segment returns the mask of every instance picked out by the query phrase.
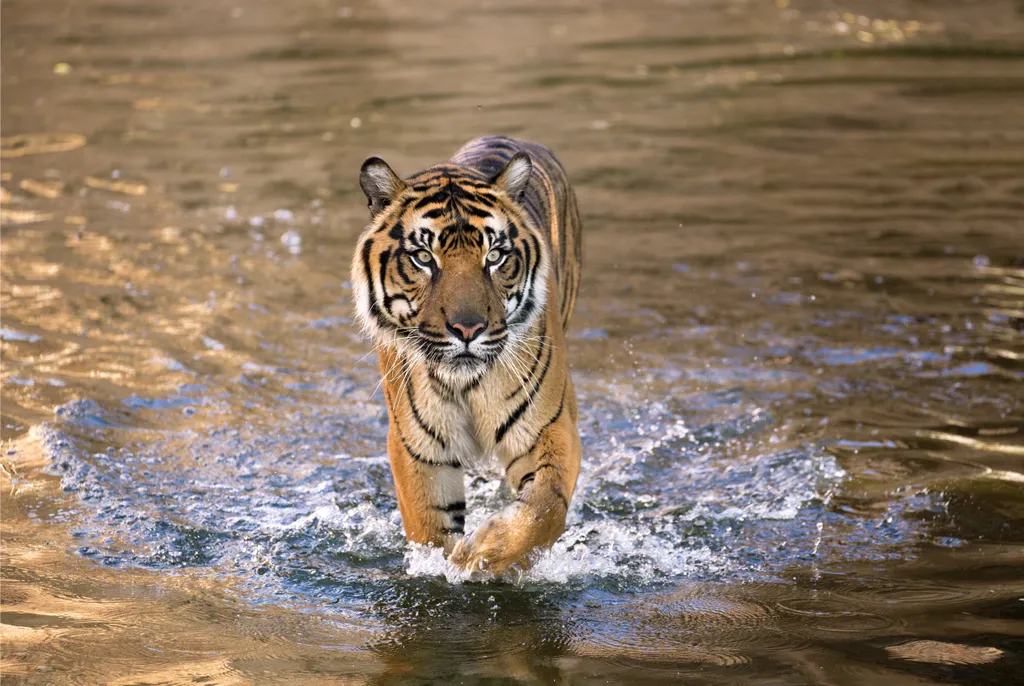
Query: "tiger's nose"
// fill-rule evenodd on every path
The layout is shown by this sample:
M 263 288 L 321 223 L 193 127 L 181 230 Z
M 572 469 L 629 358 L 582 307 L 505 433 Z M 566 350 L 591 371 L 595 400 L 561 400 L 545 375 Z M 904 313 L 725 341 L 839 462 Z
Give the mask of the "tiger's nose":
M 468 344 L 480 335 L 486 327 L 487 323 L 485 319 L 477 315 L 471 315 L 467 316 L 462 316 L 453 320 L 446 322 L 447 330 L 464 342 Z

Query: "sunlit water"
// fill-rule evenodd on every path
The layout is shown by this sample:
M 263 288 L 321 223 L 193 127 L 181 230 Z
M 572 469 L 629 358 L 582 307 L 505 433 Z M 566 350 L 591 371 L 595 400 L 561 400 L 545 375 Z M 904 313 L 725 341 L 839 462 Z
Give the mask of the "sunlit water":
M 741 683 L 1009 683 L 1024 670 L 1024 155 L 1024 21 L 1019 4 L 828 2 L 444 3 L 429 11 L 401 3 L 11 2 L 3 16 L 3 662 L 4 683 L 494 682 Z M 363 157 L 379 153 L 404 174 L 445 158 L 467 138 L 494 131 L 546 142 L 568 166 L 585 216 L 585 278 L 568 343 L 580 404 L 584 462 L 566 533 L 517 584 L 465 583 L 437 552 L 405 544 L 383 445 L 387 428 L 376 360 L 352 324 L 348 260 L 366 215 L 355 174 Z M 469 482 L 470 529 L 509 497 L 489 474 Z

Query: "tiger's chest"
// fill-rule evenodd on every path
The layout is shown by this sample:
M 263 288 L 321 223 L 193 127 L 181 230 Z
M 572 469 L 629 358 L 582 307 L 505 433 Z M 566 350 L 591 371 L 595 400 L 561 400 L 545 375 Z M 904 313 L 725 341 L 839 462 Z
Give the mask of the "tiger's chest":
M 483 466 L 493 456 L 502 457 L 502 446 L 494 439 L 507 413 L 505 398 L 508 390 L 501 380 L 493 378 L 493 371 L 486 374 L 479 383 L 467 390 L 453 390 L 441 384 L 425 370 L 419 370 L 404 383 L 397 384 L 396 413 L 401 420 L 402 437 L 421 459 L 430 463 L 469 466 Z

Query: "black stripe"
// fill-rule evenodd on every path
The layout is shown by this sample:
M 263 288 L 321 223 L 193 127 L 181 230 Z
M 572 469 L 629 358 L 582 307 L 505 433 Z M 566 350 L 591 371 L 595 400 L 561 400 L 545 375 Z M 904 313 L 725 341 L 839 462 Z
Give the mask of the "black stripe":
M 454 526 L 450 527 L 443 527 L 440 531 L 444 534 L 464 534 L 464 526 Z
M 543 319 L 537 353 L 532 366 L 527 375 L 521 379 L 524 385 L 532 378 L 543 354 L 547 344 L 546 329 L 546 318 Z M 505 400 L 510 400 L 521 391 L 523 387 L 521 386 L 507 396 Z
M 561 194 L 562 197 L 556 197 L 559 206 L 551 208 L 552 213 L 557 213 L 559 220 L 558 224 L 559 238 L 559 248 L 560 254 L 556 257 L 558 258 L 559 270 L 560 276 L 565 266 L 565 259 L 568 247 L 566 244 L 568 226 L 565 220 L 566 215 L 565 210 L 565 201 L 564 194 Z M 549 174 L 544 172 L 556 193 L 558 189 Z
M 485 219 L 491 217 L 492 213 L 492 210 L 481 209 L 470 203 L 462 203 L 461 208 L 462 206 L 463 213 L 472 216 Z
M 493 337 L 481 343 L 481 346 L 491 348 L 501 346 L 508 337 L 506 333 L 502 335 Z
M 517 491 L 521 491 L 523 487 L 534 480 L 536 476 L 536 473 L 546 468 L 557 469 L 557 467 L 550 463 L 545 463 L 540 465 L 533 471 L 526 473 L 521 479 Z
M 416 461 L 434 467 L 446 467 L 450 468 L 461 469 L 462 465 L 459 463 L 439 462 L 435 462 L 428 460 L 412 450 L 398 426 L 396 421 L 396 432 L 403 446 L 410 456 Z
M 407 297 L 403 295 L 398 295 L 392 296 L 385 293 L 384 296 L 384 306 L 385 308 L 391 316 L 396 316 L 392 310 L 392 306 L 395 301 L 404 301 L 411 306 L 411 303 Z
M 461 183 L 466 182 L 468 186 L 472 181 L 471 177 L 461 176 L 457 176 L 450 179 L 452 183 L 449 183 L 448 188 L 453 200 L 457 200 L 461 206 L 465 200 L 471 200 L 475 198 L 477 194 L 472 188 L 468 189 L 462 187 Z
M 562 398 L 558 409 L 554 415 L 539 431 L 533 443 L 525 452 L 511 460 L 505 468 L 506 475 L 514 464 L 521 459 L 533 452 L 545 431 L 559 419 L 564 409 L 565 393 L 567 389 L 567 383 L 563 388 Z
M 396 259 L 396 268 L 402 280 L 406 284 L 411 285 L 415 283 L 415 282 L 408 274 L 406 270 L 402 259 Z M 407 251 L 402 251 L 406 254 L 407 254 Z
M 443 505 L 437 505 L 433 506 L 433 509 L 444 512 L 453 512 L 464 511 L 466 508 L 466 501 L 457 501 Z
M 519 255 L 512 255 L 517 259 L 509 259 L 510 266 L 514 267 L 508 275 L 508 278 L 513 281 L 517 279 L 521 269 L 522 259 Z
M 446 228 L 442 229 L 438 236 L 437 240 L 442 250 L 447 251 L 453 237 L 453 233 Z
M 413 210 L 420 210 L 431 205 L 441 205 L 443 210 L 448 205 L 450 198 L 450 194 L 446 189 L 442 189 L 430 195 L 420 198 L 413 206 Z
M 528 275 L 526 279 L 530 284 L 530 292 L 522 306 L 515 312 L 510 324 L 517 324 L 527 320 L 532 314 L 536 307 L 535 288 L 536 269 L 540 265 L 541 255 L 539 245 L 534 237 L 530 236 L 530 240 L 535 244 L 534 247 L 536 251 L 536 259 L 531 266 L 532 252 L 529 245 L 524 243 L 523 248 L 524 258 Z
M 455 391 L 439 378 L 436 375 L 433 368 L 428 367 L 428 377 L 435 391 L 444 399 L 449 402 L 453 402 L 455 399 Z
M 553 347 L 547 346 L 548 353 L 547 360 L 538 379 L 527 396 L 508 418 L 502 426 L 497 429 L 495 436 L 495 443 L 500 443 L 504 436 L 521 417 L 538 392 L 542 385 L 550 366 L 551 361 L 553 357 Z
M 551 463 L 546 463 L 539 466 L 536 470 L 525 475 L 520 481 L 517 498 L 518 501 L 522 502 L 522 491 L 524 487 L 535 480 L 536 473 L 546 468 L 555 469 L 559 468 Z M 569 507 L 569 500 L 562 492 L 560 486 L 557 482 L 552 482 L 547 484 L 562 503 L 567 511 Z
M 536 299 L 533 294 L 533 288 L 527 297 L 525 302 L 515 314 L 514 319 L 510 320 L 510 324 L 514 325 L 522 323 L 528 319 L 536 308 Z
M 375 281 L 371 267 L 371 260 L 370 260 L 373 244 L 372 239 L 368 239 L 364 244 L 362 257 L 366 280 L 369 287 L 369 312 L 377 321 L 379 326 L 383 328 L 388 328 L 388 324 L 377 302 Z
M 534 270 L 531 247 L 528 241 L 524 240 L 522 244 L 520 252 L 527 278 L 529 278 Z
M 380 286 L 382 295 L 385 301 L 385 306 L 387 306 L 387 301 L 388 293 L 384 281 L 386 274 L 387 264 L 392 252 L 390 249 L 383 249 L 378 257 L 379 267 Z
M 440 445 L 443 450 L 447 448 L 445 440 L 440 436 L 436 430 L 426 424 L 419 412 L 415 400 L 413 396 L 412 383 L 406 383 L 407 396 L 414 418 L 422 430 L 433 438 Z
M 447 337 L 439 330 L 432 330 L 429 324 L 422 323 L 417 326 L 416 334 L 422 338 L 439 343 L 447 343 Z

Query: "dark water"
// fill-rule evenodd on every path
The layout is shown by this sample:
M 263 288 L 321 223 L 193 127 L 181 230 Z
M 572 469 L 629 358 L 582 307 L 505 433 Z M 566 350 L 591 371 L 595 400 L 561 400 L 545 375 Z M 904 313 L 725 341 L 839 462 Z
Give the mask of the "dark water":
M 910 1 L 454 2 L 8 2 L 3 3 L 3 647 L 3 683 L 693 683 L 850 684 L 1013 683 L 1024 671 L 1024 9 L 1019 2 Z M 384 453 L 386 423 L 375 357 L 352 325 L 347 263 L 366 214 L 355 171 L 364 157 L 379 153 L 404 174 L 448 157 L 466 138 L 495 131 L 542 141 L 558 152 L 577 187 L 586 228 L 584 282 L 570 340 L 586 458 L 564 537 L 518 585 L 458 583 L 437 554 L 405 545 Z M 470 528 L 507 496 L 481 476 L 470 487 Z

